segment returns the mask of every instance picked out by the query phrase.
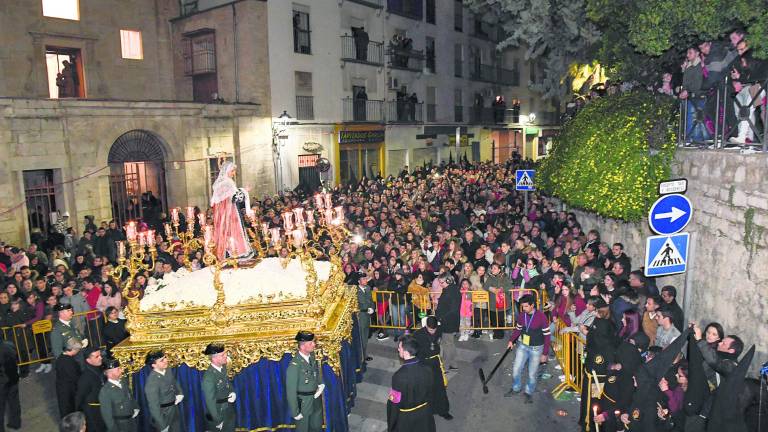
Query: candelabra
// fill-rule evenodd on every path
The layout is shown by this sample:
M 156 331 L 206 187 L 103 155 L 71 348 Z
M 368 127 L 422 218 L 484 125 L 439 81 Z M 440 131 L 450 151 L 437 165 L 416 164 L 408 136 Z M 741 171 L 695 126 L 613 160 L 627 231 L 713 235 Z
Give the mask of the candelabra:
M 171 224 L 166 223 L 164 226 L 167 240 L 171 241 L 174 236 L 179 239 L 181 247 L 183 251 L 183 261 L 185 268 L 191 271 L 192 269 L 190 257 L 191 252 L 203 248 L 203 244 L 198 237 L 196 237 L 194 232 L 195 220 L 194 208 L 190 206 L 186 208 L 187 231 L 179 230 L 179 208 L 175 208 L 171 209 Z M 197 216 L 198 221 L 201 227 L 206 227 L 206 218 L 205 213 L 200 212 Z M 173 229 L 170 227 L 172 223 Z
M 126 299 L 128 304 L 124 311 L 127 321 L 127 327 L 129 332 L 139 309 L 139 302 L 140 292 L 133 289 L 134 282 L 138 274 L 154 269 L 157 256 L 156 242 L 154 229 L 143 232 L 137 232 L 136 224 L 132 221 L 125 226 L 127 240 L 117 242 L 118 256 L 118 263 L 110 273 L 117 286 L 122 286 L 122 296 Z

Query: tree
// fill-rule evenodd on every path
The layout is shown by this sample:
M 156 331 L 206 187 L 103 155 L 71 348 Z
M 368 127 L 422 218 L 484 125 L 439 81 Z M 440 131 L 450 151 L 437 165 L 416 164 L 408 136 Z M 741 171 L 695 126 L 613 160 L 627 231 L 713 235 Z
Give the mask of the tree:
M 494 16 L 507 34 L 506 38 L 498 43 L 497 50 L 501 51 L 508 47 L 526 47 L 525 60 L 534 61 L 543 67 L 543 79 L 539 82 L 530 84 L 531 88 L 541 92 L 546 99 L 561 99 L 569 94 L 567 75 L 569 66 L 574 62 L 588 63 L 592 56 L 589 48 L 600 38 L 600 33 L 596 26 L 588 20 L 586 13 L 586 0 L 465 0 L 465 4 L 476 14 Z

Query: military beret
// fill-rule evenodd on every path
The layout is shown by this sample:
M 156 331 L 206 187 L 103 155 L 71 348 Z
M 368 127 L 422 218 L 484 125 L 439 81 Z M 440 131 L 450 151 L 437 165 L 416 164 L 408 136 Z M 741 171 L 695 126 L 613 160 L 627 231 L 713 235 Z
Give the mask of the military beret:
M 67 303 L 66 304 L 58 303 L 60 304 L 56 304 L 53 309 L 57 312 L 64 310 L 72 309 L 72 305 Z
M 315 340 L 315 336 L 313 332 L 303 330 L 298 332 L 295 338 L 296 342 L 306 342 L 313 341 Z
M 145 364 L 150 366 L 154 364 L 155 362 L 156 361 L 165 356 L 164 352 L 161 350 L 157 350 L 153 351 L 150 351 L 147 355 L 145 360 Z
M 104 361 L 103 365 L 105 370 L 114 369 L 120 367 L 120 363 L 119 360 L 113 358 L 109 358 Z
M 204 356 L 205 355 L 213 355 L 218 354 L 224 351 L 225 349 L 224 345 L 219 343 L 211 343 L 206 346 L 204 353 L 203 351 Z

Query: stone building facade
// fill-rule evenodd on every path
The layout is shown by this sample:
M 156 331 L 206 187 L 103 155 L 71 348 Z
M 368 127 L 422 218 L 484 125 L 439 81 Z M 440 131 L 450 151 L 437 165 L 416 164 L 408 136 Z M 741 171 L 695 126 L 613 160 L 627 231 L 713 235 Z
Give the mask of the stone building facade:
M 13 244 L 25 244 L 34 229 L 46 230 L 52 222 L 51 212 L 69 213 L 70 223 L 80 234 L 85 215 L 92 215 L 97 223 L 114 218 L 121 222 L 142 216 L 141 198 L 150 192 L 162 211 L 175 206 L 197 205 L 207 207 L 211 179 L 217 174 L 220 161 L 233 159 L 240 167 L 237 180 L 257 194 L 274 192 L 267 34 L 266 2 L 259 0 L 237 0 L 206 11 L 181 15 L 178 0 L 138 0 L 130 2 L 115 0 L 13 0 L 0 4 L 0 66 L 5 72 L 0 84 L 0 192 L 0 239 Z M 70 86 L 60 85 L 58 73 L 69 77 Z M 69 62 L 69 73 L 62 69 Z

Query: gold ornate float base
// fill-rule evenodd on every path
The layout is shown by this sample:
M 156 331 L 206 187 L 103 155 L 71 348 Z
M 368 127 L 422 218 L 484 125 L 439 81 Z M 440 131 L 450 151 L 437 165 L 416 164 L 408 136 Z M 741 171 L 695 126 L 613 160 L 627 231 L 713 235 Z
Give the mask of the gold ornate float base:
M 342 284 L 335 290 L 328 290 L 314 302 L 306 299 L 270 304 L 255 304 L 218 308 L 189 308 L 179 311 L 147 312 L 135 315 L 130 327 L 132 336 L 112 349 L 113 355 L 120 360 L 127 372 L 134 373 L 143 367 L 146 354 L 152 350 L 163 349 L 172 367 L 182 363 L 203 370 L 209 366 L 209 359 L 202 353 L 208 343 L 215 342 L 225 344 L 231 355 L 231 360 L 228 371 L 231 376 L 263 358 L 278 360 L 286 353 L 296 350 L 295 334 L 300 330 L 312 330 L 317 336 L 317 352 L 338 374 L 340 370 L 340 353 L 342 341 L 351 340 L 352 316 L 358 310 L 355 289 Z

